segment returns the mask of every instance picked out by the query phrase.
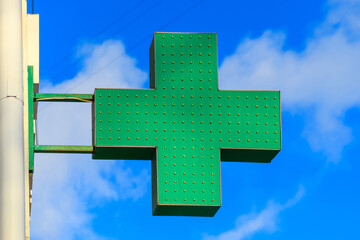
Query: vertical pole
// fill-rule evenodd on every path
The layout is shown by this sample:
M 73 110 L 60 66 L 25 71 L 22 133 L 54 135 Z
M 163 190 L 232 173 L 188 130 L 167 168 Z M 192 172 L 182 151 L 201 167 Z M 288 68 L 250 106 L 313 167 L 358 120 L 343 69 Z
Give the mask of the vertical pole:
M 24 172 L 24 159 L 23 104 L 23 80 L 22 37 L 22 9 L 21 0 L 0 0 L 0 239 L 25 240 L 25 223 Z
M 28 29 L 27 1 L 27 0 L 22 0 L 22 44 L 23 50 L 22 48 L 23 64 L 23 89 L 24 109 L 23 113 L 24 119 L 24 163 L 25 197 L 25 239 L 30 240 L 30 189 L 29 166 L 30 153 L 29 148 L 29 122 L 30 124 L 29 117 L 29 98 L 28 85 L 29 87 L 28 78 L 28 51 L 29 44 Z

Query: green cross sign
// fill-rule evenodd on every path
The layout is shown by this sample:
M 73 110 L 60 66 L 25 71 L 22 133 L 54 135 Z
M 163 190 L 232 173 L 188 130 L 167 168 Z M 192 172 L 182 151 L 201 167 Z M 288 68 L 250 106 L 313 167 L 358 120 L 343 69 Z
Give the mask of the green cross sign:
M 214 216 L 221 204 L 220 161 L 249 162 L 269 163 L 281 149 L 280 104 L 280 91 L 228 91 L 218 89 L 217 35 L 213 33 L 155 33 L 150 49 L 150 89 L 95 89 L 93 106 L 93 133 L 94 159 L 127 159 L 152 160 L 153 215 L 210 216 Z

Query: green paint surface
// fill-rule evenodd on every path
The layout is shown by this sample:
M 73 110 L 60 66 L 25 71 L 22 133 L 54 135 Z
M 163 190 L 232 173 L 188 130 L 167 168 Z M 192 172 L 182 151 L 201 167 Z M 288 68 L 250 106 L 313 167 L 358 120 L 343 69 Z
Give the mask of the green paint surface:
M 220 161 L 257 162 L 269 162 L 281 150 L 280 105 L 280 91 L 218 91 L 217 35 L 213 33 L 156 33 L 150 48 L 150 90 L 124 89 L 95 89 L 93 111 L 93 129 L 94 159 L 151 159 L 153 180 L 153 215 L 161 215 L 213 216 L 221 204 Z
M 58 145 L 35 145 L 34 148 L 34 152 L 39 153 L 72 153 L 77 154 L 75 153 L 83 154 L 87 154 L 93 153 L 93 147 L 91 146 L 78 146 Z
M 92 102 L 93 100 L 93 95 L 91 94 L 67 94 L 49 93 L 37 93 L 35 94 L 35 98 L 34 100 L 38 102 L 40 101 L 47 102 Z
M 28 75 L 28 121 L 29 127 L 28 125 L 29 135 L 29 140 L 28 138 L 29 144 L 29 172 L 32 173 L 34 172 L 34 144 L 35 140 L 34 129 L 34 95 L 33 70 L 33 66 L 29 66 L 27 67 Z

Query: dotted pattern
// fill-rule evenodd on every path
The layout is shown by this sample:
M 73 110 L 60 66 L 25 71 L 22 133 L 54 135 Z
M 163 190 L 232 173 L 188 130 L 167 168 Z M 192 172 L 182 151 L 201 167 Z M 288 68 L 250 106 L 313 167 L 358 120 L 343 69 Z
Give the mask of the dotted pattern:
M 136 146 L 157 147 L 157 167 L 156 171 L 157 191 L 157 205 L 203 205 L 208 206 L 221 205 L 220 182 L 220 157 L 219 150 L 223 148 L 250 149 L 261 151 L 274 150 L 281 150 L 280 121 L 280 91 L 218 91 L 217 54 L 217 39 L 215 33 L 156 33 L 152 44 L 150 64 L 151 84 L 155 89 L 144 90 L 114 89 L 96 89 L 94 107 L 95 114 L 94 135 L 95 148 L 99 148 L 108 146 L 117 147 Z M 108 151 L 117 151 L 113 147 Z

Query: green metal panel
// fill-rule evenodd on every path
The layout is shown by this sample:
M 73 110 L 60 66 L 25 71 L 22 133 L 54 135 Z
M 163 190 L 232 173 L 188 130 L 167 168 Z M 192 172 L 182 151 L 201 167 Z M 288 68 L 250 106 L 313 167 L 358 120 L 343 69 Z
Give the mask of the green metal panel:
M 37 153 L 75 153 L 84 154 L 89 153 L 87 154 L 93 153 L 93 147 L 91 146 L 78 146 L 58 145 L 35 145 L 34 151 Z
M 150 90 L 124 89 L 96 89 L 94 94 L 93 113 L 93 131 L 94 159 L 152 159 L 153 189 L 153 215 L 161 215 L 213 216 L 221 204 L 220 161 L 257 162 L 269 162 L 281 149 L 280 104 L 280 91 L 218 91 L 217 35 L 213 33 L 156 33 L 150 48 Z
M 34 172 L 34 143 L 35 139 L 34 130 L 34 98 L 33 100 L 34 95 L 33 72 L 33 68 L 32 66 L 28 66 L 27 71 L 28 69 L 28 119 L 29 141 L 29 172 L 32 173 Z
M 92 102 L 93 100 L 93 95 L 91 94 L 65 94 L 47 93 L 36 93 L 35 96 L 34 100 L 36 101 L 57 102 Z

